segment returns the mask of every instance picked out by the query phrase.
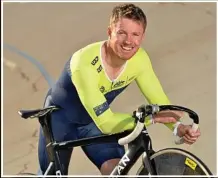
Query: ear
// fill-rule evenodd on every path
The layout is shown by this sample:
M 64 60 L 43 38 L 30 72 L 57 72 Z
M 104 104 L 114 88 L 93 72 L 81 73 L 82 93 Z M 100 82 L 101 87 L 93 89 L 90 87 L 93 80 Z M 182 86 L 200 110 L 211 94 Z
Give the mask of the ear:
M 109 40 L 111 37 L 112 33 L 111 26 L 108 26 L 107 33 Z
M 144 40 L 145 36 L 145 31 L 142 36 L 142 42 Z

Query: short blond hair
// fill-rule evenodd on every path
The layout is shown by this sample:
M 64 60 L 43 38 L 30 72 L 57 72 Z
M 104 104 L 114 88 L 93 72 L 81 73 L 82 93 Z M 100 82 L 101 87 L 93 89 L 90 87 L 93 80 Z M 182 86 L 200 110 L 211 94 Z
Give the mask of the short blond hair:
M 147 20 L 146 16 L 141 8 L 140 8 L 133 4 L 129 3 L 130 4 L 122 4 L 114 7 L 112 11 L 112 13 L 110 19 L 110 26 L 115 23 L 121 18 L 126 18 L 131 19 L 135 21 L 140 22 L 143 24 L 144 30 L 146 29 L 147 24 Z

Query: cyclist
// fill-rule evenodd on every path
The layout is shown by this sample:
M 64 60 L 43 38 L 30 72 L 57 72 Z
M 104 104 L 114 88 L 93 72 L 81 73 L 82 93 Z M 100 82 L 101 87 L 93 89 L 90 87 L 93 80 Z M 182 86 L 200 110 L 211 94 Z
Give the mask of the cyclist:
M 140 46 L 145 35 L 147 20 L 143 11 L 138 7 L 133 4 L 123 4 L 115 7 L 112 12 L 108 29 L 107 28 L 108 40 L 97 42 L 90 44 L 75 52 L 67 62 L 60 77 L 52 88 L 48 91 L 45 102 L 45 106 L 56 104 L 64 108 L 52 114 L 52 126 L 54 137 L 58 141 L 74 140 L 80 138 L 85 138 L 105 134 L 116 133 L 133 129 L 135 125 L 134 118 L 129 114 L 112 112 L 109 106 L 114 99 L 123 91 L 124 91 L 131 82 L 135 81 L 146 99 L 149 103 L 158 104 L 171 104 L 152 68 L 151 62 L 149 57 L 145 50 Z M 114 143 L 100 144 L 81 147 L 88 157 L 96 166 L 103 175 L 109 174 L 118 162 L 125 152 L 124 147 L 115 142 Z M 191 144 L 195 142 L 200 135 L 200 131 L 193 133 L 190 126 L 181 124 L 179 120 L 183 113 L 170 111 L 160 113 L 153 117 L 146 118 L 145 124 L 149 125 L 153 123 L 163 123 L 172 130 L 174 134 L 184 137 L 186 143 Z M 41 128 L 40 133 L 38 152 L 41 171 L 44 173 L 49 164 L 46 149 L 45 137 L 43 135 Z M 64 174 L 68 174 L 68 168 L 72 150 L 66 150 L 60 152 L 60 160 L 64 169 Z

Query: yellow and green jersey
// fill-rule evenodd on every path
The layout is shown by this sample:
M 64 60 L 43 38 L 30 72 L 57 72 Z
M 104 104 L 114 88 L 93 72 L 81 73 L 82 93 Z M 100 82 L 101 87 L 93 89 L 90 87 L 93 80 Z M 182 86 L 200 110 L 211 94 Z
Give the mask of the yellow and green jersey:
M 83 123 L 83 119 L 86 120 L 85 112 L 91 118 L 102 132 L 108 134 L 121 132 L 127 130 L 133 129 L 135 125 L 135 121 L 131 114 L 119 113 L 115 113 L 111 111 L 110 106 L 111 102 L 132 82 L 135 81 L 149 104 L 170 104 L 169 100 L 164 92 L 158 79 L 154 72 L 148 54 L 141 47 L 131 59 L 127 61 L 120 75 L 114 80 L 110 80 L 105 71 L 101 55 L 101 51 L 104 41 L 100 41 L 89 45 L 75 52 L 67 63 L 61 77 L 57 82 L 56 87 L 52 90 L 56 93 L 61 90 L 64 90 L 59 93 L 59 96 L 53 96 L 55 102 L 61 105 L 72 114 L 69 119 L 71 120 L 75 119 L 75 121 Z M 145 124 L 150 125 L 150 119 L 147 119 Z M 168 124 L 167 126 L 172 129 L 172 125 Z

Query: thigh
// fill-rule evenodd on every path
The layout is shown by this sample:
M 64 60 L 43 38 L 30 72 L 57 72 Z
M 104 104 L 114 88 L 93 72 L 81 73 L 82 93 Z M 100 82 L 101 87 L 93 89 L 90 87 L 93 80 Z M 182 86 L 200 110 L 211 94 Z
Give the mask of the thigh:
M 82 147 L 83 150 L 92 163 L 93 163 L 100 169 L 102 164 L 106 161 L 117 158 L 123 158 L 121 157 L 125 154 L 125 150 L 124 147 L 118 144 L 116 140 L 114 142 L 110 143 L 96 144 L 85 146 Z M 102 133 L 97 127 L 94 122 L 93 122 L 85 126 L 79 127 L 78 128 L 78 137 L 81 138 L 85 138 L 102 135 Z
M 77 130 L 74 124 L 69 123 L 65 115 L 65 110 L 61 109 L 52 113 L 51 118 L 51 125 L 52 131 L 54 138 L 54 140 L 58 142 L 77 139 Z M 42 128 L 40 128 L 39 142 L 38 147 L 38 154 L 40 166 L 42 172 L 43 174 L 46 170 L 49 164 L 49 157 L 47 151 L 46 145 L 47 145 L 45 137 L 42 131 Z M 64 171 L 65 176 L 68 172 L 68 168 L 72 152 L 72 148 L 67 150 L 61 150 L 59 151 L 60 161 L 64 170 Z M 47 99 L 45 106 L 48 106 L 52 104 L 52 103 L 47 102 L 49 101 Z
M 52 132 L 54 137 L 55 141 L 64 141 L 77 139 L 77 130 L 75 124 L 69 120 L 69 116 L 72 119 L 74 117 L 73 113 L 70 112 L 71 110 L 71 106 L 66 107 L 62 107 L 61 105 L 61 109 L 58 110 L 53 112 L 51 115 L 51 120 L 50 120 Z M 56 105 L 53 101 L 53 99 L 50 94 L 51 94 L 51 90 L 49 90 L 44 103 L 44 107 L 53 106 L 51 105 Z M 70 115 L 68 114 L 70 113 Z

